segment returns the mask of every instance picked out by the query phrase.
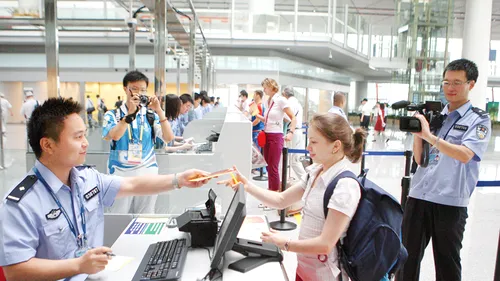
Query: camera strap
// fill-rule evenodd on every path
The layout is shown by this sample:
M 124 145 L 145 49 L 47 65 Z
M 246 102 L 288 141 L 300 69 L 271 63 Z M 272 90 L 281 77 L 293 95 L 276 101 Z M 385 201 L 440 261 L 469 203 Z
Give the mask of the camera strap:
M 462 117 L 466 115 L 471 109 L 472 108 L 472 104 L 467 111 L 463 114 L 463 116 L 462 115 L 461 117 L 459 113 L 459 119 L 458 117 L 453 123 L 448 129 L 448 130 L 444 136 L 441 138 L 444 140 L 446 140 L 446 138 L 451 130 Z

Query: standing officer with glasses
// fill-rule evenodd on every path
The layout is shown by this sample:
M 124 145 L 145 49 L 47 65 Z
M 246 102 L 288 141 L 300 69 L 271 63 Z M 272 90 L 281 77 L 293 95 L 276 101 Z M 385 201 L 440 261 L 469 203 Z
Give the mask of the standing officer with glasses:
M 427 141 L 432 147 L 430 151 L 428 167 L 424 168 L 419 166 L 412 179 L 410 192 L 405 209 L 403 223 L 403 243 L 408 251 L 409 256 L 400 275 L 400 279 L 404 281 L 419 281 L 420 263 L 430 239 L 432 239 L 436 273 L 436 280 L 457 281 L 461 280 L 461 262 L 460 253 L 467 216 L 467 206 L 478 181 L 479 165 L 486 151 L 491 135 L 491 120 L 486 112 L 473 106 L 469 100 L 469 91 L 473 89 L 478 77 L 478 69 L 474 62 L 464 59 L 459 59 L 448 64 L 444 70 L 442 83 L 445 97 L 448 102 L 441 114 L 446 118 L 442 126 L 437 132 L 431 132 L 424 116 L 417 114 L 416 117 L 421 121 L 422 131 L 414 134 L 414 140 L 413 149 L 416 163 L 421 164 L 422 141 Z
M 109 174 L 122 176 L 153 175 L 158 175 L 158 167 L 154 150 L 154 146 L 156 137 L 161 138 L 165 144 L 174 139 L 173 132 L 157 97 L 147 97 L 147 89 L 149 80 L 144 74 L 138 71 L 130 71 L 123 79 L 123 88 L 127 97 L 126 102 L 116 109 L 109 111 L 105 114 L 105 122 L 102 137 L 106 140 L 111 141 L 110 155 L 108 161 Z M 154 213 L 157 195 L 150 196 L 132 197 L 119 199 L 107 211 L 113 213 Z

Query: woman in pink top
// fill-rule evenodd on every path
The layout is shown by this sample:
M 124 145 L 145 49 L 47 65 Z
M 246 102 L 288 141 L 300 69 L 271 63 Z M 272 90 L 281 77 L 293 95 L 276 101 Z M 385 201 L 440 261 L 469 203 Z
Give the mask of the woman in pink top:
M 296 119 L 288 103 L 287 99 L 282 96 L 278 92 L 279 88 L 277 83 L 274 79 L 266 78 L 261 85 L 263 86 L 265 94 L 268 95 L 268 100 L 266 106 L 266 113 L 264 117 L 264 130 L 266 137 L 266 143 L 264 147 L 264 157 L 268 165 L 268 189 L 274 191 L 278 191 L 280 187 L 279 163 L 281 158 L 284 140 L 289 141 L 292 139 L 296 126 Z M 285 137 L 283 137 L 283 121 L 286 113 L 291 121 L 289 128 Z

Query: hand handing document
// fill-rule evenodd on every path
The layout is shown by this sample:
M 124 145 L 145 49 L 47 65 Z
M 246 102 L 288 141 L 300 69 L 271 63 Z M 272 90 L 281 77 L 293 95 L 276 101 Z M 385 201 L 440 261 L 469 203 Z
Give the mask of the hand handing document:
M 216 177 L 218 177 L 222 175 L 229 174 L 235 171 L 233 170 L 235 169 L 231 168 L 229 169 L 223 170 L 216 172 L 210 174 L 204 177 L 201 177 L 188 180 L 191 182 L 195 182 L 202 181 L 206 179 L 210 179 Z

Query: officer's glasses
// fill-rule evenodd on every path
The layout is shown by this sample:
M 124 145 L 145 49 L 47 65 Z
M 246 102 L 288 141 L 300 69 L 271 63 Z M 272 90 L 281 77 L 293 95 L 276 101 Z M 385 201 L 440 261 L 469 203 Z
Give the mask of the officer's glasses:
M 452 82 L 448 81 L 442 81 L 442 86 L 445 87 L 451 87 L 449 86 L 457 87 L 464 86 L 462 85 L 467 84 L 471 81 L 470 80 L 464 81 L 466 82 L 457 80 Z
M 131 91 L 133 93 L 137 93 L 143 95 L 147 95 L 147 91 L 148 90 L 144 89 L 128 88 L 130 92 Z

